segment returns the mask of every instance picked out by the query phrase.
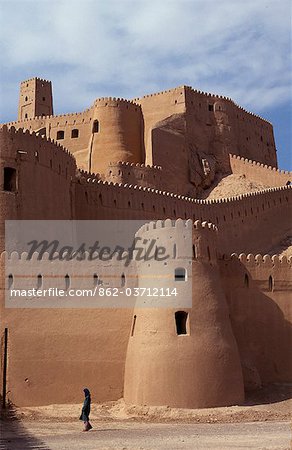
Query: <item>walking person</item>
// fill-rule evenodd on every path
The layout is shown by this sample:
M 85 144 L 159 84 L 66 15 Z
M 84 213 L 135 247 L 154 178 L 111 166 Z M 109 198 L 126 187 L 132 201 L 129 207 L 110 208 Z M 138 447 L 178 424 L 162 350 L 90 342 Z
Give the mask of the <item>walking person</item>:
M 89 421 L 90 408 L 91 402 L 91 398 L 89 389 L 85 388 L 84 391 L 83 389 L 85 397 L 80 418 L 84 423 L 84 429 L 81 431 L 88 431 L 93 428 L 92 427 Z

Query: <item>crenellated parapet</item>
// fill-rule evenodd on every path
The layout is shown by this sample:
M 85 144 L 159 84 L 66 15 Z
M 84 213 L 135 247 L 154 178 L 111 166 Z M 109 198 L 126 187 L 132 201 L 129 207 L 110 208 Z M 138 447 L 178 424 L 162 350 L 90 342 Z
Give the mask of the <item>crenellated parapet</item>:
M 121 167 L 125 168 L 132 167 L 144 169 L 144 168 L 153 170 L 154 169 L 161 170 L 162 168 L 161 166 L 155 165 L 152 166 L 138 163 L 132 163 L 125 161 L 120 161 L 116 163 L 110 163 L 109 167 L 115 167 L 118 165 Z
M 136 185 L 140 185 L 144 187 L 151 187 L 161 189 L 163 184 L 162 175 L 162 168 L 159 166 L 153 166 L 137 163 L 123 162 L 120 161 L 116 163 L 111 162 L 108 167 L 106 175 L 106 179 L 109 181 L 121 183 L 126 184 Z
M 47 83 L 51 83 L 51 81 L 44 79 L 43 79 L 39 77 L 34 77 L 30 78 L 21 82 L 21 85 L 24 85 L 30 82 L 35 80 L 41 82 Z
M 219 231 L 218 247 L 222 253 L 237 251 L 263 251 L 267 246 L 274 245 L 289 232 L 289 213 L 291 206 L 291 186 L 282 186 L 228 198 L 205 200 L 201 200 L 183 196 L 162 190 L 146 187 L 136 184 L 113 183 L 101 179 L 88 176 L 80 179 L 76 185 L 76 191 L 79 203 L 83 205 L 77 214 L 77 218 L 122 218 L 126 219 L 135 218 L 155 219 L 175 218 L 180 217 L 185 220 L 190 219 L 210 222 L 216 225 Z M 280 214 L 282 218 L 281 222 L 276 221 Z M 269 242 L 271 234 L 273 242 Z M 253 230 L 252 236 L 250 230 Z
M 263 292 L 270 292 L 269 296 L 276 292 L 286 292 L 287 297 L 291 297 L 292 279 L 292 256 L 288 257 L 284 255 L 272 254 L 247 254 L 243 253 L 239 254 L 234 253 L 230 255 L 224 255 L 220 257 L 220 265 L 223 276 L 228 277 L 232 275 L 234 278 L 234 282 L 238 288 L 245 289 L 257 289 Z
M 102 97 L 95 100 L 92 107 L 125 107 L 123 108 L 129 109 L 130 108 L 140 112 L 140 105 L 134 101 L 125 99 L 124 98 L 108 97 Z
M 263 190 L 255 191 L 230 197 L 221 198 L 215 199 L 203 200 L 204 203 L 209 204 L 218 204 L 227 203 L 235 201 L 241 201 L 250 198 L 254 197 L 255 198 L 260 198 L 264 195 L 266 195 L 269 193 L 274 193 L 283 191 L 288 192 L 290 192 L 292 186 L 288 185 L 284 185 L 286 186 L 273 187 L 264 189 Z
M 95 183 L 101 181 L 101 182 L 105 181 L 105 175 L 103 174 L 97 173 L 93 173 L 80 169 L 78 169 L 76 173 L 76 179 L 78 183 L 84 183 L 82 184 L 91 183 Z
M 64 257 L 64 253 L 53 252 L 52 254 L 46 252 L 42 253 L 36 252 L 30 255 L 26 252 L 19 253 L 15 251 L 10 254 L 4 251 L 0 254 L 1 288 L 12 289 L 45 289 L 54 288 L 66 290 L 71 289 L 93 289 L 97 286 L 104 287 L 120 287 L 123 274 L 127 279 L 127 286 L 131 287 L 136 285 L 135 261 L 130 261 L 130 264 L 126 265 L 118 253 L 114 253 L 110 259 L 106 259 L 96 251 L 92 254 L 84 251 L 82 259 Z M 46 299 L 49 300 L 49 293 Z
M 151 238 L 163 245 L 167 249 L 167 253 L 173 256 L 174 259 L 187 259 L 197 261 L 199 260 L 211 263 L 215 263 L 217 256 L 217 228 L 214 224 L 197 220 L 193 222 L 191 219 L 185 220 L 180 218 L 175 220 L 168 219 L 150 222 L 145 224 L 136 234 L 137 237 L 141 237 L 149 239 Z
M 163 97 L 163 96 L 175 93 L 178 91 L 184 91 L 195 94 L 205 97 L 213 102 L 217 100 L 222 100 L 229 103 L 234 106 L 239 110 L 268 124 L 271 125 L 271 123 L 265 119 L 258 115 L 257 115 L 250 111 L 246 110 L 239 105 L 233 100 L 229 97 L 195 89 L 190 86 L 183 85 L 176 88 L 171 89 L 162 91 L 157 93 L 153 93 L 143 96 L 139 98 L 134 98 L 133 101 L 135 102 L 139 102 L 144 99 L 154 98 L 159 97 Z
M 241 157 L 237 155 L 230 155 L 230 165 L 232 173 L 241 175 L 245 175 L 249 179 L 256 181 L 261 182 L 267 185 L 276 186 L 282 186 L 288 184 L 292 179 L 292 173 L 284 170 L 280 170 L 275 167 L 269 166 L 256 161 Z
M 266 170 L 267 169 L 274 172 L 291 176 L 292 174 L 292 172 L 284 170 L 277 169 L 276 167 L 269 166 L 256 161 L 252 160 L 236 155 L 234 155 L 230 154 L 230 160 L 233 161 L 239 161 L 243 163 L 245 165 L 251 165 L 253 166 L 262 168 Z
M 147 94 L 141 97 L 134 98 L 133 101 L 135 102 L 139 102 L 144 99 L 147 99 L 155 97 L 162 97 L 162 96 L 171 94 L 176 93 L 179 91 L 180 91 L 184 90 L 185 86 L 184 85 L 174 88 L 170 89 L 155 93 Z
M 186 205 L 194 205 L 209 212 L 210 217 L 217 217 L 214 213 L 218 214 L 218 220 L 211 220 L 215 224 L 227 221 L 222 219 L 225 213 L 229 221 L 238 219 L 237 217 L 241 218 L 250 217 L 268 209 L 272 208 L 278 204 L 289 202 L 289 198 L 292 191 L 291 186 L 283 186 L 265 189 L 265 190 L 248 193 L 232 197 L 206 200 L 196 199 L 170 192 L 164 191 L 135 184 L 109 182 L 101 179 L 103 177 L 100 174 L 96 177 L 85 171 L 81 171 L 82 175 L 82 183 L 90 188 L 94 185 L 101 183 L 104 189 L 112 189 L 128 190 L 128 195 L 140 191 L 155 195 L 159 204 L 159 196 L 161 196 L 161 200 L 174 199 L 185 209 L 192 211 Z M 233 209 L 235 214 L 230 215 Z M 212 204 L 212 208 L 208 207 Z M 255 209 L 251 208 L 255 206 Z
M 213 101 L 213 102 L 218 99 L 228 103 L 232 106 L 235 106 L 238 110 L 251 116 L 252 117 L 259 119 L 269 125 L 273 125 L 270 122 L 258 115 L 252 112 L 245 109 L 239 105 L 233 100 L 229 97 L 212 93 L 208 92 L 201 91 L 193 88 L 190 86 L 184 86 L 184 89 L 188 92 L 201 95 Z M 218 111 L 220 111 L 219 108 Z
M 274 255 L 268 254 L 254 254 L 248 253 L 250 254 L 241 253 L 238 255 L 237 253 L 233 253 L 230 255 L 224 255 L 220 258 L 225 261 L 232 261 L 237 260 L 244 264 L 245 266 L 250 268 L 261 267 L 265 267 L 269 268 L 274 267 L 288 267 L 286 266 L 292 267 L 292 256 L 288 257 L 284 255 L 272 254 Z
M 28 161 L 38 163 L 54 169 L 54 166 L 59 171 L 75 174 L 76 164 L 75 159 L 68 150 L 58 143 L 51 139 L 23 129 L 18 129 L 5 125 L 0 129 L 1 151 L 1 156 L 2 160 L 6 160 L 8 158 L 16 159 L 17 158 L 23 161 Z

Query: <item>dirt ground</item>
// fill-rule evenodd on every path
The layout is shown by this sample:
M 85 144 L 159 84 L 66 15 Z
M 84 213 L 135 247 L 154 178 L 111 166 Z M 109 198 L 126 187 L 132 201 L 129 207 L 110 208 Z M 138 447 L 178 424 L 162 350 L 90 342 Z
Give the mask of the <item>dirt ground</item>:
M 119 422 L 105 423 L 92 421 L 93 429 L 87 433 L 80 432 L 80 424 L 75 423 L 38 422 L 24 422 L 22 430 L 17 432 L 11 427 L 4 431 L 1 449 L 10 450 L 27 450 L 32 449 L 55 450 L 176 450 L 215 449 L 219 450 L 254 449 L 285 450 L 290 448 L 290 424 L 286 422 L 263 422 L 216 424 L 180 424 L 167 423 L 161 424 L 151 423 Z
M 38 407 L 10 408 L 2 415 L 0 449 L 11 450 L 41 449 L 46 450 L 75 450 L 79 449 L 94 450 L 174 450 L 185 449 L 189 450 L 200 449 L 290 449 L 291 432 L 290 423 L 292 407 L 292 392 L 291 385 L 283 384 L 264 388 L 248 396 L 244 405 L 218 408 L 198 409 L 178 409 L 166 407 L 141 407 L 125 405 L 123 400 L 96 405 L 93 398 L 91 417 L 93 428 L 89 433 L 81 433 L 82 423 L 78 419 L 82 404 L 53 405 Z
M 261 191 L 270 187 L 266 184 L 255 181 L 248 178 L 244 175 L 232 174 L 225 176 L 218 174 L 215 179 L 211 187 L 203 192 L 202 198 L 209 199 L 215 199 L 227 197 L 232 197 L 251 192 Z

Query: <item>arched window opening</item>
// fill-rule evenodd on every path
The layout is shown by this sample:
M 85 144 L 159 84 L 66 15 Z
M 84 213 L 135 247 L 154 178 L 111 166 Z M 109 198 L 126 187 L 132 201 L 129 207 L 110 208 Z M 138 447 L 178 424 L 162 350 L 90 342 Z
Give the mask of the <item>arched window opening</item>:
M 70 286 L 70 278 L 68 274 L 66 274 L 65 277 L 65 290 L 68 290 Z
M 274 288 L 274 280 L 272 276 L 270 276 L 268 281 L 269 287 L 269 291 L 272 292 L 273 292 Z
M 94 120 L 92 128 L 92 133 L 98 133 L 99 131 L 99 122 L 98 120 Z
M 196 259 L 198 258 L 198 251 L 196 243 L 195 245 L 194 243 L 192 247 L 193 251 L 193 258 Z
M 135 335 L 134 334 L 135 329 L 136 321 L 137 316 L 135 315 L 134 314 L 133 320 L 131 332 L 131 336 Z
M 244 281 L 244 286 L 247 288 L 249 288 L 249 278 L 248 274 L 245 274 Z
M 292 184 L 290 180 L 288 181 L 287 181 L 286 185 L 289 186 Z
M 14 275 L 10 274 L 8 276 L 8 289 L 11 289 L 13 285 L 13 276 Z
M 126 274 L 122 273 L 121 278 L 121 287 L 124 287 L 126 283 L 126 280 L 125 275 Z
M 17 188 L 17 174 L 16 169 L 9 167 L 4 167 L 4 183 L 3 187 L 4 191 L 11 192 L 15 192 Z
M 71 138 L 78 138 L 79 136 L 79 130 L 77 129 L 73 129 L 71 132 Z
M 99 278 L 97 274 L 95 273 L 94 272 L 93 279 L 93 286 L 95 287 L 99 285 Z
M 26 95 L 25 99 L 26 103 L 28 101 L 28 97 Z
M 41 289 L 42 287 L 43 282 L 43 278 L 41 274 L 40 273 L 37 277 L 37 289 Z
M 184 311 L 178 311 L 174 313 L 176 314 L 175 315 L 176 329 L 177 335 L 184 335 L 188 334 L 187 331 L 187 325 L 188 317 L 188 313 Z
M 176 268 L 175 271 L 174 277 L 175 281 L 187 281 L 187 273 L 185 268 L 179 267 L 180 268 Z
M 64 132 L 63 130 L 59 130 L 58 132 L 57 130 L 57 134 L 56 139 L 59 140 L 64 139 Z

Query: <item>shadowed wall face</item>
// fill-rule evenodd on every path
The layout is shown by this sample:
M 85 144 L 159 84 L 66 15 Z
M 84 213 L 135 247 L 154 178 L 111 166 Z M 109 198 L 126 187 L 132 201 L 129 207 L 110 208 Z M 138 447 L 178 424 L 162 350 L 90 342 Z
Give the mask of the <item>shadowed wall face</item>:
M 292 298 L 291 260 L 287 261 L 287 257 L 269 256 L 242 255 L 238 257 L 228 258 L 220 261 L 220 269 L 224 288 L 228 302 L 233 330 L 240 352 L 246 390 L 254 390 L 263 384 L 279 382 L 292 382 L 292 365 L 290 356 L 292 343 L 291 310 L 290 305 Z

